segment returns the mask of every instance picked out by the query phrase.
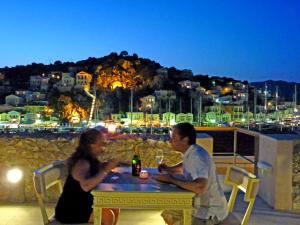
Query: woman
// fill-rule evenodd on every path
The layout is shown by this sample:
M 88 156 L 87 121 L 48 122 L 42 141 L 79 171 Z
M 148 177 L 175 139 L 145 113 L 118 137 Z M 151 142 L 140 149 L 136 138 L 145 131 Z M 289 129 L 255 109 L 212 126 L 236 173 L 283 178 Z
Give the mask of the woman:
M 55 219 L 62 223 L 93 223 L 92 209 L 93 197 L 90 192 L 94 188 L 104 179 L 111 170 L 117 166 L 117 162 L 113 160 L 106 163 L 100 163 L 97 158 L 97 157 L 103 153 L 107 142 L 104 133 L 95 129 L 91 129 L 81 134 L 79 145 L 68 160 L 69 175 L 65 183 L 62 195 L 60 197 L 55 209 Z M 119 209 L 102 209 L 102 225 L 116 225 L 119 213 Z

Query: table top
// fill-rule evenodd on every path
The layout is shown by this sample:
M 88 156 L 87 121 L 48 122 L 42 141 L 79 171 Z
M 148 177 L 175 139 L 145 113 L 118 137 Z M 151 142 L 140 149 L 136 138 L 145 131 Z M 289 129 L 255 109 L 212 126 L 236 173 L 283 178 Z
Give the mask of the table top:
M 129 193 L 134 192 L 149 193 L 166 193 L 164 192 L 183 194 L 193 193 L 187 190 L 185 190 L 175 185 L 163 183 L 153 179 L 153 174 L 159 174 L 158 170 L 154 168 L 146 168 L 147 172 L 149 173 L 149 177 L 146 179 L 139 178 L 131 175 L 131 167 L 126 168 L 122 167 L 118 168 L 109 174 L 104 181 L 97 186 L 93 191 L 94 192 L 100 191 L 103 192 L 124 192 Z

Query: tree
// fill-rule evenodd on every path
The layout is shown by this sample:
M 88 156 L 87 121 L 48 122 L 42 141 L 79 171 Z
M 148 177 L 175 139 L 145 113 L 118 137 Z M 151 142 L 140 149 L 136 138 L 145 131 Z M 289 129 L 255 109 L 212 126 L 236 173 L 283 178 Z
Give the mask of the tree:
M 128 56 L 128 52 L 126 51 L 121 51 L 120 55 L 121 57 L 125 57 Z
M 74 117 L 78 118 L 79 122 L 81 120 L 87 120 L 88 118 L 88 112 L 83 108 L 78 105 L 73 103 L 71 97 L 67 96 L 61 95 L 58 100 L 61 110 L 59 111 L 61 120 L 66 121 L 72 122 L 74 121 Z
M 118 87 L 125 89 L 131 89 L 132 87 L 136 87 L 137 82 L 138 83 L 142 80 L 142 76 L 138 74 L 137 73 L 131 62 L 127 60 L 122 59 L 118 61 L 118 63 L 112 66 L 104 67 L 100 66 L 96 69 L 97 81 L 97 86 L 99 89 L 108 90 L 113 90 Z

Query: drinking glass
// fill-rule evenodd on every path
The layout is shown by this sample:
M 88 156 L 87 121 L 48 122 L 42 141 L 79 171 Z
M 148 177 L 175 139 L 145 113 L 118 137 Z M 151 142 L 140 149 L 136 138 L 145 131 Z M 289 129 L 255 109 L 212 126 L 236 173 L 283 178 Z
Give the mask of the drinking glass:
M 157 149 L 156 151 L 155 160 L 157 164 L 158 167 L 162 164 L 164 156 L 163 154 L 163 150 L 161 149 Z

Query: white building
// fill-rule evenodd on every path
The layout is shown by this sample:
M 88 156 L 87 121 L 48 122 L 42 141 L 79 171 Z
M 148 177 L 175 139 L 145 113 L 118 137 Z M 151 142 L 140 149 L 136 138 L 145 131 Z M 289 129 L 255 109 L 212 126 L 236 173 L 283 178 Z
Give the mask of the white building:
M 5 104 L 11 105 L 13 106 L 17 106 L 23 104 L 21 103 L 25 103 L 24 102 L 23 98 L 15 95 L 9 95 L 5 97 Z
M 142 98 L 141 97 L 141 101 L 142 105 L 141 106 L 143 110 L 152 109 L 154 108 L 155 104 L 155 96 L 151 95 L 148 95 L 146 96 Z
M 30 90 L 40 90 L 42 79 L 42 77 L 40 76 L 30 76 Z
M 200 82 L 196 82 L 188 80 L 186 80 L 184 81 L 178 82 L 179 85 L 183 88 L 191 89 L 195 89 L 199 87 L 200 87 Z
M 43 92 L 47 92 L 49 88 L 49 82 L 50 78 L 46 77 L 42 77 L 41 82 L 40 89 L 39 90 Z
M 70 92 L 74 86 L 75 82 L 75 81 L 74 77 L 70 76 L 70 74 L 68 73 L 63 73 L 62 76 L 61 80 L 54 85 L 58 90 L 60 92 Z
M 232 96 L 231 95 L 227 95 L 225 96 L 221 96 L 217 98 L 216 99 L 217 104 L 218 103 L 225 104 L 231 104 L 232 102 Z
M 89 90 L 90 88 L 90 84 L 92 80 L 92 75 L 86 72 L 82 71 L 76 74 L 76 83 L 75 88 L 78 89 L 85 89 Z
M 30 76 L 30 90 L 35 91 L 42 91 L 46 92 L 48 90 L 49 86 L 49 82 L 50 78 L 42 76 Z
M 35 92 L 27 91 L 25 95 L 26 102 L 29 103 L 27 102 L 39 101 L 44 100 L 46 98 L 46 94 L 39 92 Z

